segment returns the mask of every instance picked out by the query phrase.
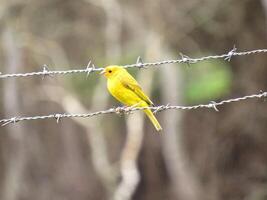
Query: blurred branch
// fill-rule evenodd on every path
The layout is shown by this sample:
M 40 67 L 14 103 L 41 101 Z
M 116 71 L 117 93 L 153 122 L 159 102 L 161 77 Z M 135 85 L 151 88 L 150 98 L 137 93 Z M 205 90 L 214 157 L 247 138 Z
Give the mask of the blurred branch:
M 127 120 L 127 131 L 126 142 L 122 151 L 121 156 L 120 162 L 121 164 L 120 168 L 121 172 L 121 180 L 114 194 L 114 200 L 127 200 L 131 199 L 132 195 L 133 195 L 140 180 L 140 176 L 137 164 L 138 157 L 142 144 L 143 137 L 144 133 L 143 127 L 144 121 L 142 113 L 135 113 L 135 115 L 130 116 Z
M 121 171 L 122 179 L 114 195 L 114 200 L 129 200 L 133 195 L 140 181 L 140 175 L 137 164 L 138 160 L 138 156 L 141 149 L 144 135 L 144 120 L 143 113 L 139 112 L 134 115 L 130 115 L 127 119 L 127 136 L 125 145 L 122 151 L 121 160 Z M 143 83 L 143 87 L 147 94 L 150 95 L 147 92 L 151 91 L 152 87 L 153 72 L 146 71 L 143 73 L 139 74 L 138 81 Z M 146 51 L 147 57 L 151 56 L 149 52 L 154 50 L 154 45 L 147 45 Z M 150 34 L 148 34 L 148 41 L 150 41 L 149 39 Z
M 32 55 L 34 60 L 38 61 L 38 63 L 44 63 L 47 58 L 52 61 L 55 66 L 67 66 L 69 65 L 68 58 L 64 49 L 60 43 L 54 40 L 49 39 L 42 37 L 38 37 L 38 36 L 28 32 L 23 32 L 19 34 L 22 41 L 20 44 L 23 48 L 26 48 L 32 52 L 34 53 Z
M 189 163 L 188 158 L 185 151 L 184 142 L 182 136 L 182 123 L 181 125 L 182 113 L 180 112 L 175 112 L 171 112 L 163 114 L 164 131 L 169 134 L 164 134 L 163 141 L 163 155 L 166 165 L 172 184 L 172 188 L 175 195 L 176 199 L 191 200 L 196 200 L 201 199 L 201 190 L 199 185 L 198 180 L 194 174 L 194 172 Z M 177 102 L 182 104 L 183 94 L 183 84 L 182 71 L 178 68 L 171 68 L 168 70 L 161 70 L 161 87 L 163 101 L 173 103 Z M 166 49 L 164 52 L 168 52 Z M 174 91 L 176 92 L 169 92 Z
M 92 123 L 88 123 L 78 118 L 74 118 L 74 121 L 84 128 L 91 148 L 92 162 L 95 170 L 107 192 L 109 197 L 114 189 L 116 180 L 118 175 L 117 170 L 117 166 L 109 162 L 107 152 L 107 145 L 104 137 L 103 126 L 101 126 L 103 117 L 96 119 L 92 119 Z M 64 51 L 61 46 L 57 43 L 51 40 L 40 38 L 28 33 L 23 33 L 23 37 L 25 42 L 22 44 L 30 49 L 30 50 L 42 55 L 46 55 L 57 65 L 63 65 L 67 63 L 67 58 Z M 49 99 L 61 105 L 66 112 L 73 112 L 77 111 L 84 112 L 89 112 L 78 100 L 67 91 L 60 87 L 55 87 L 49 86 L 44 84 L 42 92 L 45 91 L 47 95 L 46 95 L 45 99 Z M 106 85 L 103 81 L 97 84 L 92 95 L 92 110 L 100 109 L 99 105 L 106 107 L 108 99 L 108 93 L 103 94 L 103 90 L 105 90 Z M 68 147 L 66 151 L 70 151 L 70 153 L 75 153 L 75 143 L 71 137 L 78 137 L 71 134 L 62 139 L 67 143 Z M 94 65 L 89 63 L 87 70 L 91 65 L 94 69 Z M 49 70 L 45 66 L 43 69 L 44 71 Z M 43 96 L 41 93 L 37 96 Z M 89 76 L 90 71 L 89 69 L 88 74 Z M 73 170 L 77 172 L 77 169 Z
M 85 129 L 91 149 L 93 165 L 104 186 L 106 190 L 111 195 L 115 186 L 115 182 L 118 175 L 116 171 L 116 167 L 112 164 L 109 161 L 107 153 L 107 146 L 106 142 L 104 138 L 104 133 L 101 126 L 102 122 L 102 118 L 98 119 L 92 119 L 91 124 L 85 121 L 78 118 L 74 118 L 74 121 L 80 125 Z M 56 102 L 61 105 L 66 112 L 73 112 L 75 111 L 86 112 L 87 109 L 73 96 L 62 88 L 58 87 L 48 86 L 44 86 L 44 91 L 46 91 L 47 95 L 51 100 Z M 94 105 L 92 109 L 99 107 L 98 105 L 106 105 L 108 100 L 107 95 L 103 95 L 103 91 L 105 86 L 103 83 L 97 86 L 93 95 L 93 100 L 92 105 Z
M 122 10 L 120 5 L 121 4 L 116 1 L 118 0 L 102 0 L 98 1 L 90 0 L 84 0 L 87 2 L 93 4 L 102 8 L 103 9 L 106 16 L 105 36 L 106 46 L 105 44 L 106 52 L 106 56 L 110 61 L 111 59 L 116 61 L 121 55 L 121 42 L 122 22 L 122 14 L 121 16 Z

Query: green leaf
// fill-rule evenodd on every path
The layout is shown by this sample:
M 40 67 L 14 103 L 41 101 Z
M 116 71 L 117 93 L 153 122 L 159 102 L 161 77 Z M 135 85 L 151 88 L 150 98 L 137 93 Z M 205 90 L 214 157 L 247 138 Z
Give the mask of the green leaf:
M 187 69 L 186 80 L 186 86 L 185 95 L 187 103 L 196 103 L 205 102 L 218 99 L 228 94 L 229 93 L 232 81 L 232 72 L 228 62 L 224 62 L 216 60 L 212 61 L 206 62 L 200 62 Z

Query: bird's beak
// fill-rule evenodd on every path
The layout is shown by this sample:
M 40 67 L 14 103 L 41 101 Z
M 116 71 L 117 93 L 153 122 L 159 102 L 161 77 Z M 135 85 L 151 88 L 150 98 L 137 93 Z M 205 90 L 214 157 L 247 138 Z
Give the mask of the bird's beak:
M 105 72 L 105 70 L 102 70 L 100 73 L 100 75 L 103 75 Z

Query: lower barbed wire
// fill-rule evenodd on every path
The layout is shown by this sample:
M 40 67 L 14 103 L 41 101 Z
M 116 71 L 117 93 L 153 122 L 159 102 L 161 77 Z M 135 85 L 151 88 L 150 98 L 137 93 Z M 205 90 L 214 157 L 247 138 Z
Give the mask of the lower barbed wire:
M 45 115 L 41 115 L 30 117 L 13 117 L 8 119 L 4 119 L 0 120 L 0 124 L 3 124 L 0 126 L 5 126 L 9 124 L 14 124 L 22 121 L 39 120 L 49 119 L 53 118 L 57 120 L 56 121 L 58 124 L 60 122 L 62 118 L 70 118 L 74 117 L 87 118 L 99 115 L 106 114 L 113 114 L 111 113 L 120 114 L 129 114 L 134 111 L 149 109 L 150 109 L 155 113 L 161 112 L 161 111 L 173 109 L 176 110 L 188 110 L 204 108 L 211 108 L 215 110 L 215 111 L 219 111 L 217 107 L 225 104 L 242 101 L 255 98 L 266 98 L 267 96 L 267 92 L 260 91 L 260 93 L 256 94 L 249 95 L 241 97 L 234 98 L 226 100 L 223 100 L 219 102 L 211 101 L 210 103 L 206 104 L 202 104 L 190 106 L 173 106 L 168 104 L 164 105 L 149 107 L 138 107 L 138 104 L 128 107 L 123 107 L 123 106 L 95 112 L 90 113 L 78 114 L 74 114 L 60 113 Z

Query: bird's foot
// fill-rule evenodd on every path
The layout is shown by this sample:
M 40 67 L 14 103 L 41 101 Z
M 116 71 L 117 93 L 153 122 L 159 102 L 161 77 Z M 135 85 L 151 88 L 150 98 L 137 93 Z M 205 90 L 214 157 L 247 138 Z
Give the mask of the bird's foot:
M 129 107 L 125 106 L 121 106 L 116 108 L 115 107 L 115 112 L 121 116 L 127 112 L 125 110 Z
M 125 114 L 131 114 L 134 108 L 138 108 L 136 107 L 141 103 L 136 103 L 138 104 L 135 104 L 131 106 L 125 106 L 117 107 L 115 110 L 116 113 L 120 115 Z

